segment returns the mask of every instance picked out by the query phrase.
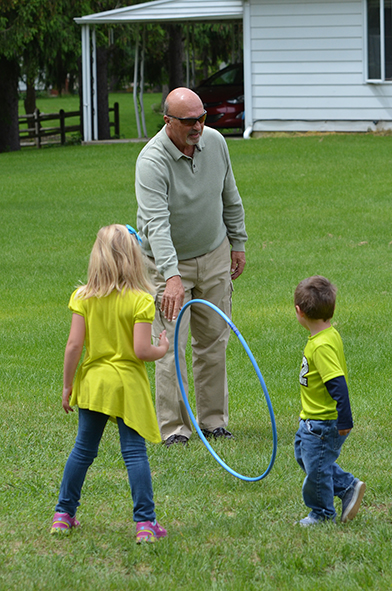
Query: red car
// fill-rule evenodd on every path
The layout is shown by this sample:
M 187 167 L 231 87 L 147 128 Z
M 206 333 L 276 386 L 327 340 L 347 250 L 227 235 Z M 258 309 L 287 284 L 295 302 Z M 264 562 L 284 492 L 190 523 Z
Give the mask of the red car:
M 232 64 L 217 72 L 205 80 L 197 87 L 194 90 L 200 97 L 207 112 L 206 125 L 217 129 L 228 128 L 243 128 L 244 122 L 244 93 L 243 64 Z

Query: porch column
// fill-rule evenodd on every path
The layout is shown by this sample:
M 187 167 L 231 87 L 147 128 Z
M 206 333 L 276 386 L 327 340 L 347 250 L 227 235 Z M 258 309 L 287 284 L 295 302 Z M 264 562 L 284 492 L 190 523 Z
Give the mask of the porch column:
M 137 98 L 138 81 L 139 63 L 139 26 L 137 27 L 136 36 L 135 48 L 134 69 L 133 94 L 134 107 L 138 136 L 139 140 L 142 137 L 141 132 L 138 103 Z
M 96 31 L 94 26 L 92 32 L 92 87 L 93 111 L 93 139 L 98 141 L 98 111 L 97 88 L 97 70 L 96 47 Z
M 82 84 L 83 120 L 83 137 L 84 141 L 91 141 L 92 137 L 92 128 L 91 124 L 92 120 L 91 89 L 91 71 L 90 38 L 90 34 L 89 25 L 82 25 Z

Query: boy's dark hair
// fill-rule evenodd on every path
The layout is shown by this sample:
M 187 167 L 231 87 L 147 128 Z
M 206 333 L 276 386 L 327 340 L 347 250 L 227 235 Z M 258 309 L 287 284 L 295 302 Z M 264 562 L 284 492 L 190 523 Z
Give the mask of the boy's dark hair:
M 298 285 L 295 291 L 294 298 L 294 302 L 308 318 L 315 320 L 321 319 L 327 321 L 333 317 L 335 306 L 337 289 L 328 279 L 322 276 L 316 275 L 303 280 Z

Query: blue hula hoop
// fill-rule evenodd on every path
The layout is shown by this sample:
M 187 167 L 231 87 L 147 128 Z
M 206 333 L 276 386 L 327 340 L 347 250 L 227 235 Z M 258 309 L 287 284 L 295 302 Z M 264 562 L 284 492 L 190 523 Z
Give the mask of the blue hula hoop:
M 232 475 L 242 480 L 250 482 L 258 481 L 266 477 L 272 468 L 276 457 L 277 449 L 277 434 L 275 418 L 269 394 L 262 375 L 255 359 L 249 347 L 239 331 L 228 316 L 215 305 L 206 300 L 194 299 L 187 302 L 183 307 L 180 312 L 176 323 L 174 341 L 174 352 L 177 377 L 183 400 L 190 418 L 199 436 L 210 453 L 219 464 Z M 194 416 L 186 395 L 181 374 L 178 351 L 178 345 L 179 331 L 181 320 L 186 309 L 194 303 L 199 303 L 207 306 L 216 311 L 227 323 L 239 339 L 245 350 L 255 370 L 264 393 L 268 408 L 271 421 L 273 440 L 273 448 L 270 462 L 265 472 L 259 476 L 253 477 L 244 476 L 235 471 L 224 462 L 213 449 L 202 432 Z

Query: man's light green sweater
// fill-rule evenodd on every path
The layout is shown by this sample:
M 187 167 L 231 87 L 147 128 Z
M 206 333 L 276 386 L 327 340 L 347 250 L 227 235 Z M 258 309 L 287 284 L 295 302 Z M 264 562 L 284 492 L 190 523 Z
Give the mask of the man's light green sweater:
M 204 128 L 203 134 L 195 148 L 193 158 L 184 155 L 167 136 L 165 127 L 143 148 L 137 160 L 135 185 L 138 204 L 137 224 L 139 233 L 143 241 L 143 251 L 154 258 L 157 267 L 165 279 L 178 274 L 178 260 L 184 260 L 196 257 L 212 251 L 219 246 L 227 234 L 233 250 L 244 251 L 247 238 L 245 227 L 243 205 L 235 181 L 226 142 L 220 133 L 208 127 Z

